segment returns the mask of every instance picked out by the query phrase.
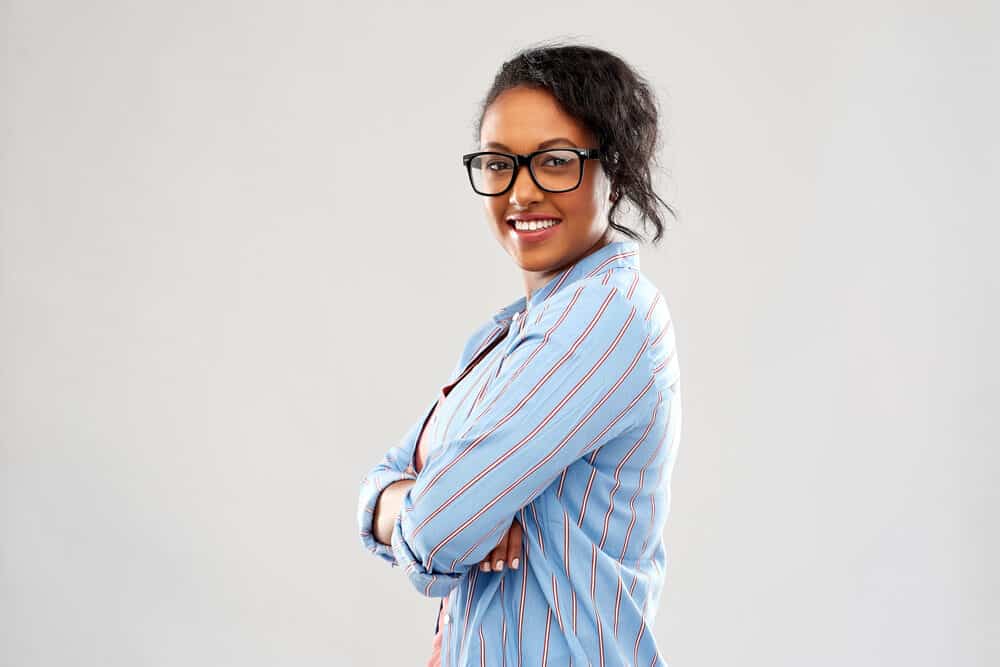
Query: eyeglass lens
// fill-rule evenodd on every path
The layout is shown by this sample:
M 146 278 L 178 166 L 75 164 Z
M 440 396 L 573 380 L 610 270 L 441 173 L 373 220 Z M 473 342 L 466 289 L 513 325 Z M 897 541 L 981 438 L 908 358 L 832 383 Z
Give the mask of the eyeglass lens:
M 572 151 L 554 149 L 537 154 L 532 158 L 531 165 L 537 184 L 543 189 L 551 191 L 564 191 L 576 188 L 582 176 L 580 156 Z M 483 154 L 473 158 L 469 164 L 473 184 L 476 191 L 483 194 L 496 194 L 504 191 L 511 184 L 515 163 L 510 157 L 500 154 Z

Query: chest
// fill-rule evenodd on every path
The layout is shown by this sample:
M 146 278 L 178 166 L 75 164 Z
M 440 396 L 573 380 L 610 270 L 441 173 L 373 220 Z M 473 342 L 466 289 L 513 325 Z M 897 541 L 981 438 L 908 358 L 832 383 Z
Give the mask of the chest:
M 470 418 L 483 407 L 483 399 L 496 373 L 503 347 L 500 343 L 507 337 L 501 334 L 477 353 L 458 377 L 440 389 L 435 403 L 423 424 L 414 453 L 413 468 L 418 474 L 422 469 L 428 457 L 441 442 L 460 435 Z

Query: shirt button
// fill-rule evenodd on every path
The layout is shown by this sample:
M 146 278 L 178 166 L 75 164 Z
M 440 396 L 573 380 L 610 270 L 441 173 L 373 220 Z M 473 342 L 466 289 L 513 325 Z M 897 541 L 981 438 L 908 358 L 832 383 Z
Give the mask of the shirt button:
M 451 621 L 451 617 L 450 613 L 445 613 L 443 617 L 443 623 L 448 625 Z

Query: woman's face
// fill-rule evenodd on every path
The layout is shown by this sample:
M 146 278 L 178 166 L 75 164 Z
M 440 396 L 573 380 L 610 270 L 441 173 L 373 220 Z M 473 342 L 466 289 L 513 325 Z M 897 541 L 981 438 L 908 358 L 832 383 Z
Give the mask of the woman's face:
M 546 277 L 610 241 L 607 214 L 609 205 L 610 184 L 599 160 L 585 160 L 581 185 L 573 191 L 554 193 L 543 191 L 533 182 L 526 165 L 521 167 L 510 190 L 499 196 L 483 196 L 487 219 L 501 246 L 526 273 L 538 273 L 536 285 L 543 284 Z M 480 149 L 522 154 L 545 148 L 571 147 L 597 148 L 596 138 L 584 125 L 561 109 L 553 96 L 545 90 L 521 86 L 506 90 L 486 109 L 481 126 Z M 514 216 L 538 213 L 559 220 L 558 224 L 540 237 L 518 232 L 508 220 Z

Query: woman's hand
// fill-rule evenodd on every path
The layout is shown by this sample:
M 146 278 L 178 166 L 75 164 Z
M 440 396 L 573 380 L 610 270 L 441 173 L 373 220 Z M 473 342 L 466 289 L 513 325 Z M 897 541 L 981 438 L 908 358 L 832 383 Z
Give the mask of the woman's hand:
M 514 570 L 519 568 L 522 546 L 523 529 L 515 517 L 507 532 L 497 545 L 481 563 L 480 567 L 481 571 L 501 571 L 505 563 L 509 563 Z

